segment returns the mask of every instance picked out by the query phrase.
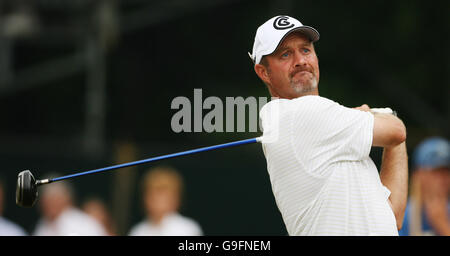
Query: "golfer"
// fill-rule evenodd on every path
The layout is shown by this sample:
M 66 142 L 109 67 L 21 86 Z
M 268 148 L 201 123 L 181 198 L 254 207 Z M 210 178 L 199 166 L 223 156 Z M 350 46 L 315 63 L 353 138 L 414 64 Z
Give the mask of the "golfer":
M 356 108 L 349 108 L 319 95 L 318 87 L 319 79 L 319 64 L 313 43 L 319 39 L 319 33 L 314 29 L 289 16 L 277 16 L 270 19 L 257 29 L 251 57 L 254 63 L 254 69 L 259 78 L 265 83 L 271 95 L 277 98 L 264 105 L 260 112 L 260 116 L 264 133 L 263 138 L 272 138 L 263 142 L 263 149 L 275 199 L 287 229 L 289 235 L 385 235 L 396 236 L 402 225 L 407 196 L 407 177 L 406 130 L 402 121 L 394 115 L 372 113 L 370 108 L 365 104 Z M 372 147 L 384 147 L 380 173 L 369 155 Z

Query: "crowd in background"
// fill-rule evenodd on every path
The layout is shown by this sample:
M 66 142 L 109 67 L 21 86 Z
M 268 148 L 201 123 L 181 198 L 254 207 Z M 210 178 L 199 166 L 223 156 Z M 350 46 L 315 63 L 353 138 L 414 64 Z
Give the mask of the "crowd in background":
M 438 137 L 432 137 L 421 142 L 414 151 L 411 158 L 409 189 L 409 198 L 403 225 L 399 232 L 401 236 L 418 235 L 437 235 L 446 236 L 450 235 L 449 207 L 450 177 L 450 144 L 448 140 Z M 3 181 L 0 181 L 0 236 L 19 236 L 28 235 L 45 236 L 86 235 L 109 236 L 118 235 L 114 225 L 114 221 L 104 201 L 99 198 L 89 198 L 79 207 L 74 205 L 74 191 L 69 182 L 63 181 L 47 186 L 42 187 L 40 191 L 39 209 L 41 217 L 36 223 L 35 229 L 29 235 L 21 226 L 1 216 L 3 211 L 4 188 Z M 167 166 L 158 166 L 147 171 L 142 183 L 143 207 L 146 215 L 140 222 L 131 227 L 127 235 L 134 236 L 196 236 L 203 235 L 202 228 L 197 221 L 182 215 L 179 212 L 183 191 L 183 181 L 179 172 L 174 168 Z
M 99 198 L 89 198 L 78 207 L 74 203 L 74 189 L 68 181 L 62 181 L 41 188 L 38 206 L 41 216 L 37 221 L 34 229 L 30 235 L 20 226 L 2 217 L 3 187 L 0 182 L 0 236 L 22 236 L 26 235 L 43 236 L 111 236 L 118 235 L 111 215 L 104 201 Z M 183 183 L 182 178 L 178 171 L 171 167 L 159 166 L 149 170 L 144 178 L 142 183 L 143 205 L 146 215 L 142 221 L 132 226 L 127 235 L 134 236 L 196 236 L 203 235 L 202 229 L 196 221 L 180 214 L 179 209 L 182 197 Z

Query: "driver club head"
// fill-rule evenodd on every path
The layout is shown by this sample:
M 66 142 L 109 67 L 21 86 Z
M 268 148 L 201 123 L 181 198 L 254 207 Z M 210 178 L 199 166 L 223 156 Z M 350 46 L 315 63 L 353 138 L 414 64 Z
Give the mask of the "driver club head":
M 37 185 L 35 178 L 29 170 L 21 171 L 18 175 L 16 191 L 16 204 L 23 207 L 32 207 L 35 203 L 37 199 L 38 194 Z

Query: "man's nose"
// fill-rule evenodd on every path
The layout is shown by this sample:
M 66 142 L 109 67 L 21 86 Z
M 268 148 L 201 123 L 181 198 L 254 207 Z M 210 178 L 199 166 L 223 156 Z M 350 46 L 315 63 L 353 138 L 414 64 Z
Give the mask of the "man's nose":
M 298 67 L 306 65 L 306 60 L 305 56 L 303 56 L 299 50 L 296 50 L 294 54 L 294 63 L 296 67 Z

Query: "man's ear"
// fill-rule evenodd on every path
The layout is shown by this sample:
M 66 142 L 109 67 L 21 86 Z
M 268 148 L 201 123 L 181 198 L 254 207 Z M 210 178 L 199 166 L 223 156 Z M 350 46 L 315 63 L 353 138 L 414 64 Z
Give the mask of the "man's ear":
M 255 64 L 254 69 L 259 78 L 266 84 L 270 84 L 270 80 L 268 72 L 268 68 L 267 68 L 263 65 L 259 64 Z

